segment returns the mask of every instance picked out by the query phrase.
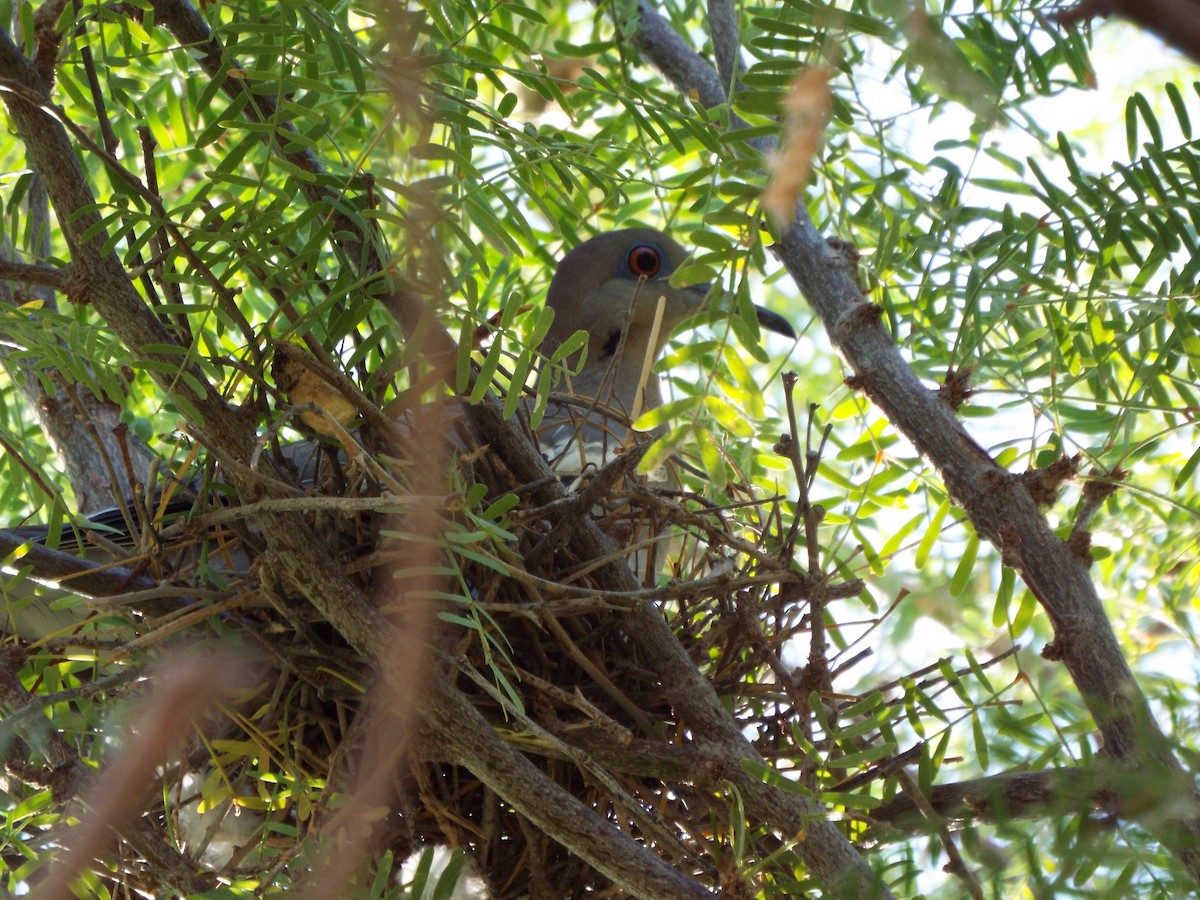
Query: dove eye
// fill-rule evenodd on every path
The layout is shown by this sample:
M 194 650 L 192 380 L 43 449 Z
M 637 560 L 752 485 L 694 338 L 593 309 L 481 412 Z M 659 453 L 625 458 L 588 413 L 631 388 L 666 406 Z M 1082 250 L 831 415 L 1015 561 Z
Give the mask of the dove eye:
M 630 272 L 637 277 L 651 278 L 659 273 L 662 263 L 661 253 L 656 247 L 649 245 L 638 245 L 630 250 L 627 261 Z

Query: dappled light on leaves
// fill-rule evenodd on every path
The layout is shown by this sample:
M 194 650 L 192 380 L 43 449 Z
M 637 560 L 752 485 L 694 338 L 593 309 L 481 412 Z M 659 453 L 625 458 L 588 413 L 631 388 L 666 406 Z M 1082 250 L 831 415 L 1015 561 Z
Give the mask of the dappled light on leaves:
M 1190 772 L 1200 701 L 1193 683 L 1199 497 L 1196 130 L 1200 96 L 1157 45 L 1085 3 L 1053 19 L 1045 5 L 884 2 L 727 4 L 347 4 L 326 0 L 233 4 L 156 0 L 147 5 L 44 4 L 0 34 L 0 219 L 0 700 L 6 775 L 0 813 L 3 891 L 152 896 L 446 896 L 460 881 L 494 897 L 919 896 L 1192 895 L 1200 875 L 1200 810 Z M 1155 10 L 1108 4 L 1138 22 Z

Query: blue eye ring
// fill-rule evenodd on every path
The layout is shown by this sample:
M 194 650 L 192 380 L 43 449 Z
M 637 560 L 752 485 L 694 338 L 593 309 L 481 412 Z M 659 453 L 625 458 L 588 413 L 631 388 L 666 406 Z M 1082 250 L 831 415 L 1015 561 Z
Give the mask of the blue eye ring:
M 663 254 L 660 248 L 652 244 L 638 244 L 630 249 L 626 258 L 626 266 L 630 274 L 635 278 L 652 278 L 659 274 L 663 265 Z

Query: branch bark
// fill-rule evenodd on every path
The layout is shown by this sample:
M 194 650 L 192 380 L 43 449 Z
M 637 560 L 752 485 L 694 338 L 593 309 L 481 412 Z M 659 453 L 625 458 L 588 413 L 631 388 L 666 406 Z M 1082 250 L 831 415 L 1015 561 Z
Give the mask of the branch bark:
M 25 264 L 0 258 L 0 280 L 11 281 L 48 287 L 59 292 L 69 294 L 72 286 L 71 271 L 67 269 Z
M 942 819 L 952 823 L 987 823 L 1056 816 L 1086 814 L 1097 811 L 1115 811 L 1114 796 L 1106 791 L 1106 781 L 1111 772 L 1102 777 L 1095 771 L 1079 768 L 1065 768 L 1036 772 L 1014 772 L 960 782 L 934 786 L 928 799 L 933 809 Z M 900 830 L 900 837 L 931 830 L 929 821 L 910 798 L 899 794 L 894 800 L 871 811 L 870 820 Z M 886 828 L 868 832 L 868 838 L 886 842 L 891 836 Z

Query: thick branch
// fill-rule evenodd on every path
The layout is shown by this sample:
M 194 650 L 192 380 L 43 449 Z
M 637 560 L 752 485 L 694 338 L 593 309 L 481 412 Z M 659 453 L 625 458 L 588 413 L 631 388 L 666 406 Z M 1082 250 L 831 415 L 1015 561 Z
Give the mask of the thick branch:
M 36 97 L 48 100 L 39 77 L 31 64 L 19 51 L 6 32 L 0 32 L 0 76 L 7 88 L 3 96 L 10 118 L 27 150 L 31 164 L 43 180 L 71 252 L 80 283 L 81 293 L 122 337 L 135 357 L 182 368 L 189 377 L 181 380 L 175 372 L 152 368 L 154 376 L 164 388 L 183 394 L 183 399 L 200 413 L 203 420 L 228 418 L 229 410 L 197 367 L 181 362 L 187 358 L 181 347 L 178 355 L 151 348 L 176 346 L 173 338 L 149 310 L 133 288 L 114 251 L 103 252 L 105 232 L 99 228 L 100 218 L 80 163 L 61 124 L 30 99 Z
M 713 48 L 713 52 L 720 81 L 727 93 L 737 88 L 736 80 L 740 72 L 740 31 L 738 17 L 738 8 L 732 0 L 707 0 L 707 17 Z
M 720 77 L 711 65 L 658 14 L 647 0 L 639 0 L 638 8 L 641 15 L 640 27 L 632 37 L 634 45 L 651 60 L 660 71 L 686 96 L 694 92 L 700 103 L 706 107 L 718 106 L 726 101 L 725 89 Z

